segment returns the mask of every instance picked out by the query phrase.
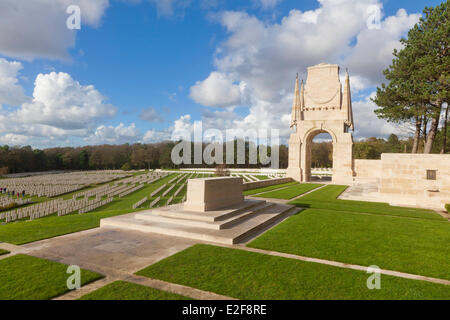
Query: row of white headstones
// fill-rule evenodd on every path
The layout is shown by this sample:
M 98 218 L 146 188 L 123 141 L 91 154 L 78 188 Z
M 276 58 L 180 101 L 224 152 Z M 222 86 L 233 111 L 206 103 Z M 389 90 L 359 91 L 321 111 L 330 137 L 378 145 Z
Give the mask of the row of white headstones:
M 145 187 L 145 185 L 160 179 L 168 174 L 166 173 L 158 173 L 152 172 L 152 173 L 134 176 L 102 186 L 97 187 L 74 195 L 72 199 L 66 199 L 60 198 L 9 211 L 0 213 L 0 220 L 5 220 L 6 223 L 28 218 L 31 220 L 48 216 L 57 213 L 58 216 L 63 216 L 74 212 L 83 213 L 92 211 L 113 201 L 114 197 L 117 196 L 120 198 Z
M 14 196 L 2 195 L 4 196 L 0 196 L 0 207 L 5 207 L 11 205 L 11 204 L 16 203 L 18 206 L 26 204 L 31 203 L 31 199 L 29 198 L 23 198 Z
M 189 179 L 198 177 L 201 173 L 192 173 L 184 174 L 184 173 L 176 176 L 169 181 L 152 192 L 150 195 L 143 198 L 134 204 L 132 207 L 134 209 L 141 207 L 145 203 L 156 195 L 161 193 L 159 196 L 152 200 L 153 201 L 149 204 L 149 208 L 157 207 L 162 198 L 169 194 L 172 190 L 178 186 L 176 190 L 167 201 L 165 204 L 169 206 L 187 185 Z M 186 193 L 181 200 L 183 203 L 186 199 Z
M 7 191 L 21 194 L 24 190 L 27 196 L 39 196 L 54 197 L 81 189 L 93 184 L 100 184 L 130 176 L 130 173 L 116 173 L 105 171 L 96 171 L 94 172 L 86 172 L 68 173 L 52 174 L 28 177 L 21 178 L 5 179 L 0 180 L 0 188 L 7 188 Z

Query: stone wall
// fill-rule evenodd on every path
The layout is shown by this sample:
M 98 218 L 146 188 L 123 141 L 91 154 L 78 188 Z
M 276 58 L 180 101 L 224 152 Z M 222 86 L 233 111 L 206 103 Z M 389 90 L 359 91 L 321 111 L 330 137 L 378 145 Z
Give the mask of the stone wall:
M 391 203 L 408 204 L 423 206 L 444 208 L 445 204 L 450 202 L 450 155 L 430 154 L 382 154 L 381 159 L 381 173 L 379 187 L 379 194 L 389 199 Z M 427 179 L 427 170 L 432 170 L 429 174 L 435 173 L 435 180 Z
M 287 182 L 295 181 L 291 178 L 276 178 L 278 179 L 260 180 L 262 181 L 248 182 L 243 184 L 243 191 L 247 191 L 246 190 L 258 188 L 270 186 L 278 184 L 289 183 Z
M 381 176 L 382 163 L 381 160 L 375 160 L 355 159 L 354 162 L 355 182 L 378 182 Z

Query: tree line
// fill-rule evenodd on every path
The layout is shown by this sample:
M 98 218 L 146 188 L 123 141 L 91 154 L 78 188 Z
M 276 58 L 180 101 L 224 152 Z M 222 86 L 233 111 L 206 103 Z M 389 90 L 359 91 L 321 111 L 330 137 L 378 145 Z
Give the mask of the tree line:
M 38 149 L 34 149 L 30 146 L 16 147 L 4 146 L 0 147 L 0 174 L 60 170 L 93 170 L 116 169 L 130 170 L 133 169 L 143 169 L 197 167 L 215 167 L 215 164 L 209 165 L 203 164 L 194 164 L 194 155 L 193 151 L 191 164 L 174 165 L 171 158 L 172 149 L 178 142 L 167 141 L 159 143 L 147 144 L 99 145 L 93 146 L 51 148 L 42 150 Z M 250 144 L 247 140 L 245 143 L 245 164 L 237 164 L 229 167 L 242 168 L 254 168 L 261 167 L 257 164 L 249 164 Z M 279 146 L 280 162 L 280 167 L 287 167 L 288 153 L 288 148 L 284 145 Z M 268 147 L 267 154 L 270 156 L 272 148 Z M 226 149 L 224 146 L 224 162 L 226 158 Z M 203 151 L 208 144 L 202 144 Z M 255 147 L 259 155 L 259 146 L 255 146 Z M 194 150 L 194 144 L 192 144 L 192 150 Z M 236 159 L 236 151 L 234 157 Z
M 125 170 L 140 169 L 199 167 L 215 167 L 215 164 L 207 165 L 205 163 L 199 164 L 174 165 L 171 158 L 171 152 L 177 142 L 168 141 L 152 144 L 142 144 L 104 145 L 77 147 L 67 147 L 43 149 L 34 149 L 30 146 L 18 147 L 0 146 L 0 174 L 60 170 L 88 170 L 121 169 Z M 387 140 L 374 137 L 354 142 L 354 159 L 380 159 L 381 153 L 410 153 L 414 147 L 414 138 L 400 139 L 392 133 Z M 311 152 L 311 167 L 332 167 L 332 143 L 328 142 L 312 143 Z M 260 164 L 249 164 L 249 154 L 250 144 L 247 140 L 245 144 L 245 164 L 228 165 L 229 168 L 260 168 Z M 284 145 L 279 145 L 279 162 L 280 168 L 288 168 L 288 147 Z M 438 130 L 435 141 L 440 142 L 444 140 L 444 130 Z M 423 138 L 418 144 L 419 151 L 425 148 L 426 142 Z M 440 152 L 439 143 L 437 143 L 432 150 L 435 154 Z M 226 157 L 226 147 L 223 147 L 225 161 Z M 447 131 L 447 139 L 450 140 L 450 131 Z M 268 146 L 267 155 L 271 155 L 271 150 Z M 201 148 L 205 149 L 206 143 Z M 236 152 L 233 157 L 236 159 Z M 192 164 L 194 155 L 192 154 Z

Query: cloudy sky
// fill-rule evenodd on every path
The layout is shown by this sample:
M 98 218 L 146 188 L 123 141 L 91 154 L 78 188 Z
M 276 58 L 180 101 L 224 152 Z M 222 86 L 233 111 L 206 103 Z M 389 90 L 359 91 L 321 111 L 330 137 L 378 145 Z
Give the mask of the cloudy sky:
M 392 50 L 400 47 L 399 40 L 417 22 L 424 7 L 437 5 L 441 1 L 386 0 L 138 0 L 0 0 L 0 144 L 33 146 L 39 148 L 70 145 L 74 146 L 109 143 L 113 144 L 142 142 L 147 143 L 169 139 L 173 133 L 183 129 L 190 130 L 196 121 L 202 121 L 203 128 L 232 129 L 237 133 L 250 129 L 278 128 L 284 138 L 290 134 L 289 121 L 296 72 L 305 79 L 307 67 L 323 62 L 339 64 L 343 70 L 348 67 L 351 78 L 356 139 L 373 136 L 385 137 L 391 133 L 401 134 L 405 131 L 375 117 L 370 99 L 375 89 L 383 80 L 382 72 L 392 60 Z M 81 29 L 69 29 L 66 22 L 73 26 L 72 11 L 66 12 L 71 4 L 81 8 Z

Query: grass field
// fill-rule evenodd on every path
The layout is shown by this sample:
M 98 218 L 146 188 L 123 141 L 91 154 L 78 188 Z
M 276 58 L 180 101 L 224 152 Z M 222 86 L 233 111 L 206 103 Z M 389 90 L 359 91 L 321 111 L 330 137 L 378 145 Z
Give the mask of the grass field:
M 18 245 L 67 234 L 99 227 L 101 219 L 141 210 L 143 209 L 132 210 L 132 205 L 174 177 L 170 175 L 148 185 L 144 188 L 122 198 L 114 201 L 92 212 L 81 214 L 73 214 L 60 217 L 55 215 L 31 221 L 23 221 L 0 226 L 0 241 Z
M 241 299 L 391 299 L 450 299 L 450 294 L 448 286 L 420 281 L 381 275 L 381 290 L 369 290 L 366 285 L 368 277 L 366 272 L 313 263 L 233 249 L 207 245 L 195 245 L 138 272 L 138 274 L 152 278 L 185 285 L 212 292 Z
M 0 250 L 0 255 L 8 254 L 9 252 L 9 251 L 1 249 Z
M 258 195 L 258 197 L 267 198 L 284 199 L 288 200 L 315 189 L 323 185 L 319 184 L 316 184 L 306 183 L 307 184 L 302 184 L 291 186 L 287 188 L 280 190 L 276 190 Z
M 247 190 L 242 193 L 245 195 L 252 195 L 256 194 L 270 191 L 290 186 L 296 185 L 300 184 L 297 182 L 291 182 L 287 183 L 275 185 L 264 187 Z
M 424 219 L 415 219 L 400 217 L 373 215 L 318 209 L 308 209 L 291 217 L 251 242 L 248 246 L 263 249 L 289 253 L 293 254 L 367 266 L 376 265 L 381 268 L 445 279 L 450 279 L 450 224 L 445 221 L 436 221 Z
M 65 293 L 69 291 L 66 283 L 70 274 L 67 273 L 67 265 L 55 262 L 24 255 L 17 255 L 0 260 L 0 300 L 47 300 Z M 81 270 L 81 285 L 89 283 L 102 277 L 102 276 L 93 272 L 85 270 Z
M 382 215 L 403 216 L 410 217 L 445 221 L 445 219 L 432 210 L 400 207 L 392 206 L 386 203 L 381 203 L 358 201 L 336 199 L 348 186 L 329 185 L 293 201 L 289 203 L 300 207 L 309 208 L 326 209 L 342 211 L 369 213 Z
M 79 300 L 190 300 L 190 298 L 168 292 L 159 290 L 141 285 L 123 281 L 115 281 L 80 298 Z

